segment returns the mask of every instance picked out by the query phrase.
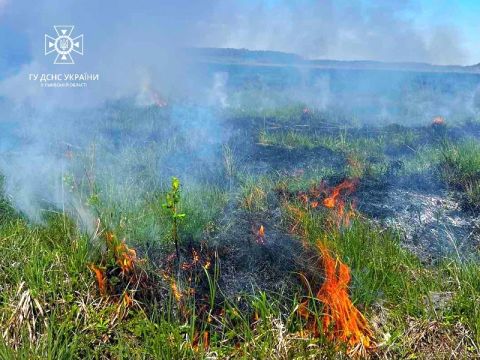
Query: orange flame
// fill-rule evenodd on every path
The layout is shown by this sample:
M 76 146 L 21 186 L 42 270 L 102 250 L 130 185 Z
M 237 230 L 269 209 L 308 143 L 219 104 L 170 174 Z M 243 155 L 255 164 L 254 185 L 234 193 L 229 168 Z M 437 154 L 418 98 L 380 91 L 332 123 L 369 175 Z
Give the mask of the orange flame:
M 339 195 L 335 193 L 333 195 L 325 199 L 324 199 L 323 203 L 325 207 L 332 208 L 334 208 L 336 203 L 336 197 Z
M 119 241 L 116 236 L 113 232 L 106 232 L 105 237 L 107 245 L 113 252 L 114 257 L 117 264 L 120 268 L 123 275 L 133 270 L 137 259 L 136 251 L 133 249 L 131 249 L 126 245 L 125 240 Z
M 199 351 L 200 339 L 202 339 L 202 343 L 204 351 L 205 350 L 207 350 L 209 346 L 209 332 L 207 331 L 203 331 L 202 336 L 197 332 L 195 333 L 194 338 L 192 343 L 192 347 L 195 352 Z
M 121 269 L 122 274 L 128 273 L 133 270 L 137 258 L 136 255 L 136 250 L 128 248 L 124 240 L 120 244 L 115 247 L 115 252 L 116 262 Z
M 264 227 L 262 224 L 259 229 L 258 234 L 260 237 L 264 237 L 265 235 Z
M 132 306 L 133 304 L 133 299 L 129 296 L 127 291 L 125 291 L 123 297 L 123 305 L 127 308 Z
M 347 212 L 345 202 L 341 195 L 348 195 L 355 191 L 355 189 L 358 183 L 358 179 L 347 179 L 332 189 L 329 197 L 325 198 L 323 202 L 324 206 L 331 209 L 335 209 L 335 222 L 338 227 L 344 226 L 348 226 L 350 223 L 350 219 L 356 214 L 355 209 L 355 204 L 351 203 Z
M 205 350 L 208 349 L 209 345 L 209 333 L 208 331 L 204 331 L 203 336 L 203 345 Z
M 106 281 L 106 277 L 104 271 L 93 264 L 92 263 L 89 267 L 94 273 L 96 277 L 97 284 L 99 288 L 100 294 L 103 296 L 105 296 L 107 292 Z
M 337 205 L 339 196 L 340 196 L 342 191 L 344 191 L 346 195 L 347 194 L 351 194 L 355 189 L 358 182 L 358 180 L 357 179 L 349 180 L 351 179 L 347 179 L 343 181 L 343 182 L 332 189 L 331 191 L 331 195 L 324 199 L 323 203 L 325 207 L 329 208 L 333 208 Z
M 265 244 L 265 230 L 263 225 L 261 225 L 256 235 L 257 235 L 256 242 L 259 244 Z
M 296 311 L 298 315 L 307 321 L 306 331 L 300 331 L 300 336 L 310 335 L 317 336 L 322 332 L 331 340 L 339 342 L 346 343 L 349 354 L 353 355 L 364 354 L 366 350 L 374 347 L 373 333 L 363 315 L 354 305 L 349 297 L 348 286 L 350 279 L 350 268 L 338 259 L 334 259 L 324 244 L 318 242 L 318 248 L 322 256 L 325 279 L 315 297 L 324 304 L 320 330 L 316 319 L 308 307 L 309 301 L 307 300 L 299 304 Z M 302 219 L 308 211 L 292 205 L 286 204 L 288 210 L 295 221 L 292 225 L 291 232 L 301 236 L 303 243 L 307 246 L 305 239 L 308 234 L 306 229 L 301 225 Z M 346 224 L 352 216 L 356 215 L 353 204 L 347 212 L 343 202 L 342 200 L 336 208 Z
M 197 250 L 193 249 L 192 252 L 192 260 L 193 261 L 189 262 L 186 261 L 181 264 L 181 269 L 187 271 L 185 270 L 190 270 L 200 263 L 200 256 Z
M 179 302 L 182 300 L 183 296 L 182 292 L 179 289 L 175 280 L 172 277 L 170 285 L 172 292 L 177 302 Z
M 329 338 L 333 340 L 338 340 L 347 344 L 349 351 L 355 353 L 359 351 L 363 351 L 373 346 L 373 334 L 365 318 L 350 300 L 348 292 L 348 285 L 351 279 L 349 267 L 343 263 L 338 259 L 333 258 L 328 250 L 323 244 L 319 244 L 318 247 L 322 255 L 323 264 L 325 273 L 325 281 L 317 293 L 317 297 L 324 305 L 324 315 L 322 321 L 322 328 Z

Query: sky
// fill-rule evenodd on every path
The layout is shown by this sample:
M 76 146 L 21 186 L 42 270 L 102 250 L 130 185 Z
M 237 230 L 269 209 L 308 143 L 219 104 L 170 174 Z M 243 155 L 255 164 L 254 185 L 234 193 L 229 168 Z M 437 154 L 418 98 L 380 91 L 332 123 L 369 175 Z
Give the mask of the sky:
M 281 0 L 251 1 L 223 2 L 214 8 L 215 15 L 211 17 L 210 31 L 206 31 L 207 43 L 212 46 L 243 47 L 253 49 L 268 49 L 294 52 L 309 58 L 349 60 L 410 61 L 440 64 L 457 64 L 464 65 L 480 63 L 480 48 L 477 40 L 480 27 L 480 3 L 469 0 L 458 1 L 426 0 L 413 0 L 313 1 L 309 0 L 291 1 Z
M 431 26 L 445 24 L 454 28 L 459 32 L 460 36 L 461 45 L 465 52 L 465 58 L 463 62 L 459 61 L 460 64 L 476 64 L 480 62 L 480 40 L 479 36 L 480 32 L 480 1 L 472 0 L 449 1 L 441 0 L 431 1 L 433 0 L 422 0 L 418 2 L 420 11 L 411 14 L 420 29 L 427 29 Z
M 449 1 L 441 0 L 367 0 L 354 1 L 338 0 L 209 0 L 145 1 L 107 0 L 103 1 L 47 0 L 0 0 L 0 77 L 5 78 L 26 64 L 43 62 L 43 34 L 52 32 L 55 24 L 73 24 L 84 34 L 87 49 L 107 57 L 108 53 L 125 58 L 124 65 L 128 66 L 134 61 L 144 60 L 149 63 L 166 49 L 175 46 L 197 46 L 246 48 L 256 50 L 274 50 L 297 53 L 307 58 L 349 60 L 407 61 L 432 63 L 469 65 L 480 63 L 480 47 L 478 41 L 480 30 L 480 2 L 472 0 Z M 132 52 L 139 54 L 135 59 L 131 58 Z M 97 57 L 94 61 L 105 61 Z

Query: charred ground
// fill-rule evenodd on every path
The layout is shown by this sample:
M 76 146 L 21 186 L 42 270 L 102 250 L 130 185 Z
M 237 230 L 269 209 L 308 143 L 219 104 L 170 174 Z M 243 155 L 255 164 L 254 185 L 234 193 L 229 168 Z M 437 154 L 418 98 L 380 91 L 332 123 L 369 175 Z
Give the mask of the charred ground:
M 480 186 L 479 124 L 473 117 L 462 121 L 426 116 L 416 126 L 359 124 L 345 116 L 297 102 L 290 106 L 256 109 L 210 107 L 174 102 L 140 108 L 129 102 L 118 102 L 83 116 L 84 132 L 98 135 L 93 143 L 78 140 L 75 133 L 54 145 L 53 151 L 68 164 L 62 180 L 72 206 L 65 212 L 39 198 L 43 210 L 41 222 L 31 222 L 26 215 L 13 209 L 15 198 L 8 190 L 0 202 L 0 247 L 5 255 L 0 261 L 0 321 L 4 330 L 0 354 L 5 357 L 70 358 L 289 358 L 362 356 L 383 357 L 461 358 L 479 356 L 480 327 L 478 266 Z M 344 310 L 356 316 L 359 334 L 348 336 L 325 325 L 325 313 L 329 311 L 324 283 L 336 284 L 325 272 L 329 252 L 334 262 L 347 266 L 352 281 L 337 296 L 347 298 Z M 368 327 L 352 308 L 364 314 Z M 328 200 L 340 188 L 332 206 Z M 179 241 L 179 257 L 173 243 Z M 79 210 L 89 213 L 86 221 Z M 6 152 L 6 158 L 19 155 Z M 176 175 L 181 183 L 170 181 Z

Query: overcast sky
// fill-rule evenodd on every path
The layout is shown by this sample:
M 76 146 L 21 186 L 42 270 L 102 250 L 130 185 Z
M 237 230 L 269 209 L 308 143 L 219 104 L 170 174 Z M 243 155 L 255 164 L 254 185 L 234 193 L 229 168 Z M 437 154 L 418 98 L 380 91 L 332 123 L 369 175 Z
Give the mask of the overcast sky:
M 297 53 L 308 58 L 352 60 L 412 61 L 440 64 L 474 64 L 480 62 L 480 47 L 478 41 L 480 31 L 480 1 L 470 0 L 453 1 L 439 0 L 365 0 L 361 1 L 329 0 L 320 1 L 308 0 L 246 0 L 242 1 L 222 0 L 203 1 L 198 0 L 155 1 L 91 0 L 0 0 L 0 76 L 5 77 L 6 73 L 22 64 L 39 61 L 43 58 L 43 37 L 45 33 L 53 33 L 53 25 L 74 24 L 77 32 L 85 34 L 85 50 L 99 55 L 90 61 L 107 62 L 108 54 L 115 54 L 115 61 L 122 57 L 130 58 L 133 52 L 136 56 L 130 60 L 151 62 L 162 50 L 172 46 L 202 46 L 276 50 Z

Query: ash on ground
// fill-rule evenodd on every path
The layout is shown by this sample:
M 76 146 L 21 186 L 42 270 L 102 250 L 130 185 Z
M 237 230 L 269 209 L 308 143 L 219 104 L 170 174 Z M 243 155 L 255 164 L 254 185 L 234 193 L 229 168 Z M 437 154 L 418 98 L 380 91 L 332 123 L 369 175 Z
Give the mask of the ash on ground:
M 397 230 L 401 235 L 403 245 L 417 255 L 422 261 L 433 262 L 446 257 L 456 257 L 462 260 L 473 256 L 478 257 L 478 251 L 480 247 L 480 216 L 466 213 L 452 195 L 445 191 L 438 191 L 434 193 L 427 193 L 412 189 L 390 188 L 385 190 L 382 196 L 371 197 L 367 196 L 360 200 L 360 207 L 363 212 L 373 217 L 378 223 Z
M 268 290 L 291 299 L 296 291 L 302 291 L 299 273 L 303 274 L 314 288 L 322 282 L 321 278 L 322 272 L 318 262 L 319 257 L 317 252 L 311 249 L 305 249 L 299 240 L 286 233 L 281 221 L 281 213 L 279 208 L 260 213 L 252 213 L 242 210 L 235 210 L 223 224 L 223 230 L 215 240 L 221 262 L 222 274 L 219 284 L 222 291 L 227 298 L 234 298 L 239 294 L 252 294 L 262 290 Z M 264 227 L 265 235 L 260 239 L 256 233 L 260 226 Z

